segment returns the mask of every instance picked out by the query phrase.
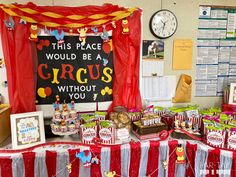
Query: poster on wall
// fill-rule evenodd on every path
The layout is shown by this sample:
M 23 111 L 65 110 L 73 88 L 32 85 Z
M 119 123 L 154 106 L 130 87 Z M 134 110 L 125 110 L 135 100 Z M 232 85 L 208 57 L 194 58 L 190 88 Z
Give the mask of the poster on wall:
M 69 102 L 74 99 L 75 103 L 95 102 L 112 101 L 112 87 L 114 70 L 113 69 L 113 64 L 112 41 L 110 38 L 109 42 L 104 43 L 100 36 L 87 36 L 85 45 L 82 46 L 78 36 L 66 36 L 63 44 L 58 44 L 56 38 L 53 36 L 40 36 L 37 45 L 38 62 L 37 73 L 37 77 L 36 104 L 51 104 L 55 101 L 55 97 L 58 95 L 61 101 Z
M 142 53 L 143 59 L 159 59 L 163 60 L 164 58 L 164 42 L 160 40 L 143 40 L 143 49 Z

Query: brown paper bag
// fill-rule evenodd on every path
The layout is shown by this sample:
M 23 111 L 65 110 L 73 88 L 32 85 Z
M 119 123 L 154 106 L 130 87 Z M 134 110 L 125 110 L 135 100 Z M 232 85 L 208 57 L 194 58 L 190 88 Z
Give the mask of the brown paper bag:
M 182 103 L 191 102 L 192 83 L 192 77 L 188 75 L 184 74 L 183 73 L 180 77 L 176 90 L 176 93 L 174 98 L 173 96 L 172 102 L 175 103 Z

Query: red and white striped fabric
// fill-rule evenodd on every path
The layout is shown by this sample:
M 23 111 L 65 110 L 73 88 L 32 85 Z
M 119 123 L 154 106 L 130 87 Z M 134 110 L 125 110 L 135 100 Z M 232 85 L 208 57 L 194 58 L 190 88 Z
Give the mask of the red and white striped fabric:
M 0 151 L 0 171 L 1 177 L 50 177 L 54 176 L 59 177 L 105 177 L 104 172 L 115 171 L 117 176 L 128 177 L 146 177 L 149 175 L 152 177 L 162 177 L 166 176 L 171 177 L 203 177 L 222 176 L 235 176 L 236 162 L 236 154 L 230 151 L 215 149 L 202 144 L 195 144 L 185 141 L 171 140 L 173 141 L 155 141 L 135 142 L 121 145 L 107 146 L 86 146 L 79 143 L 53 143 L 25 151 Z M 85 168 L 80 160 L 75 158 L 75 153 L 85 150 L 85 149 L 90 150 L 94 156 L 97 156 L 100 160 L 100 164 L 92 164 L 90 168 Z M 185 158 L 189 165 L 181 164 L 176 164 L 176 157 L 175 150 L 178 144 L 182 144 L 185 151 Z M 66 166 L 68 163 L 72 163 L 72 172 L 68 173 Z M 166 170 L 163 166 L 163 161 L 167 161 L 167 165 Z

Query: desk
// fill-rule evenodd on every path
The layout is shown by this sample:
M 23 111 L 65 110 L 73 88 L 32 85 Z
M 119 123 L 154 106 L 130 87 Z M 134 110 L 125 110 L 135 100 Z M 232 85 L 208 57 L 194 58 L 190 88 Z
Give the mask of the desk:
M 22 150 L 0 150 L 0 157 L 1 177 L 51 177 L 55 175 L 59 177 L 105 177 L 104 172 L 111 171 L 115 171 L 117 175 L 115 176 L 130 177 L 145 177 L 149 175 L 152 177 L 162 177 L 166 176 L 171 177 L 179 177 L 192 176 L 200 177 L 219 176 L 215 173 L 222 173 L 224 177 L 232 176 L 236 176 L 236 152 L 215 149 L 198 142 L 192 141 L 177 140 L 161 141 L 151 140 L 153 141 L 132 142 L 127 144 L 106 146 L 98 145 L 86 145 L 74 142 L 51 142 L 28 149 Z M 85 150 L 92 152 L 93 156 L 97 156 L 99 160 L 99 164 L 92 164 L 90 168 L 85 168 L 79 158 L 75 158 L 75 154 Z M 185 151 L 185 158 L 188 163 L 186 164 L 176 164 L 176 157 L 175 150 L 178 144 L 182 144 Z M 66 167 L 72 161 L 72 172 L 69 174 Z M 166 170 L 163 165 L 163 161 L 167 161 Z

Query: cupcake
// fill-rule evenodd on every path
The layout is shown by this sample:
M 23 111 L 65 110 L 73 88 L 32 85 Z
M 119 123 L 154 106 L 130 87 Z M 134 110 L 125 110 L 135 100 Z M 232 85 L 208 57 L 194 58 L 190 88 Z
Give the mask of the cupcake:
M 61 132 L 67 132 L 67 126 L 66 125 L 62 125 L 60 128 Z
M 56 119 L 60 119 L 61 117 L 61 112 L 58 110 L 56 110 L 54 114 L 54 118 Z
M 72 132 L 75 131 L 75 125 L 74 124 L 70 124 L 68 127 L 68 131 Z
M 77 113 L 73 108 L 70 112 L 70 117 L 73 119 L 77 118 Z
M 59 125 L 51 124 L 51 127 L 54 132 L 59 132 L 60 130 L 60 129 Z

